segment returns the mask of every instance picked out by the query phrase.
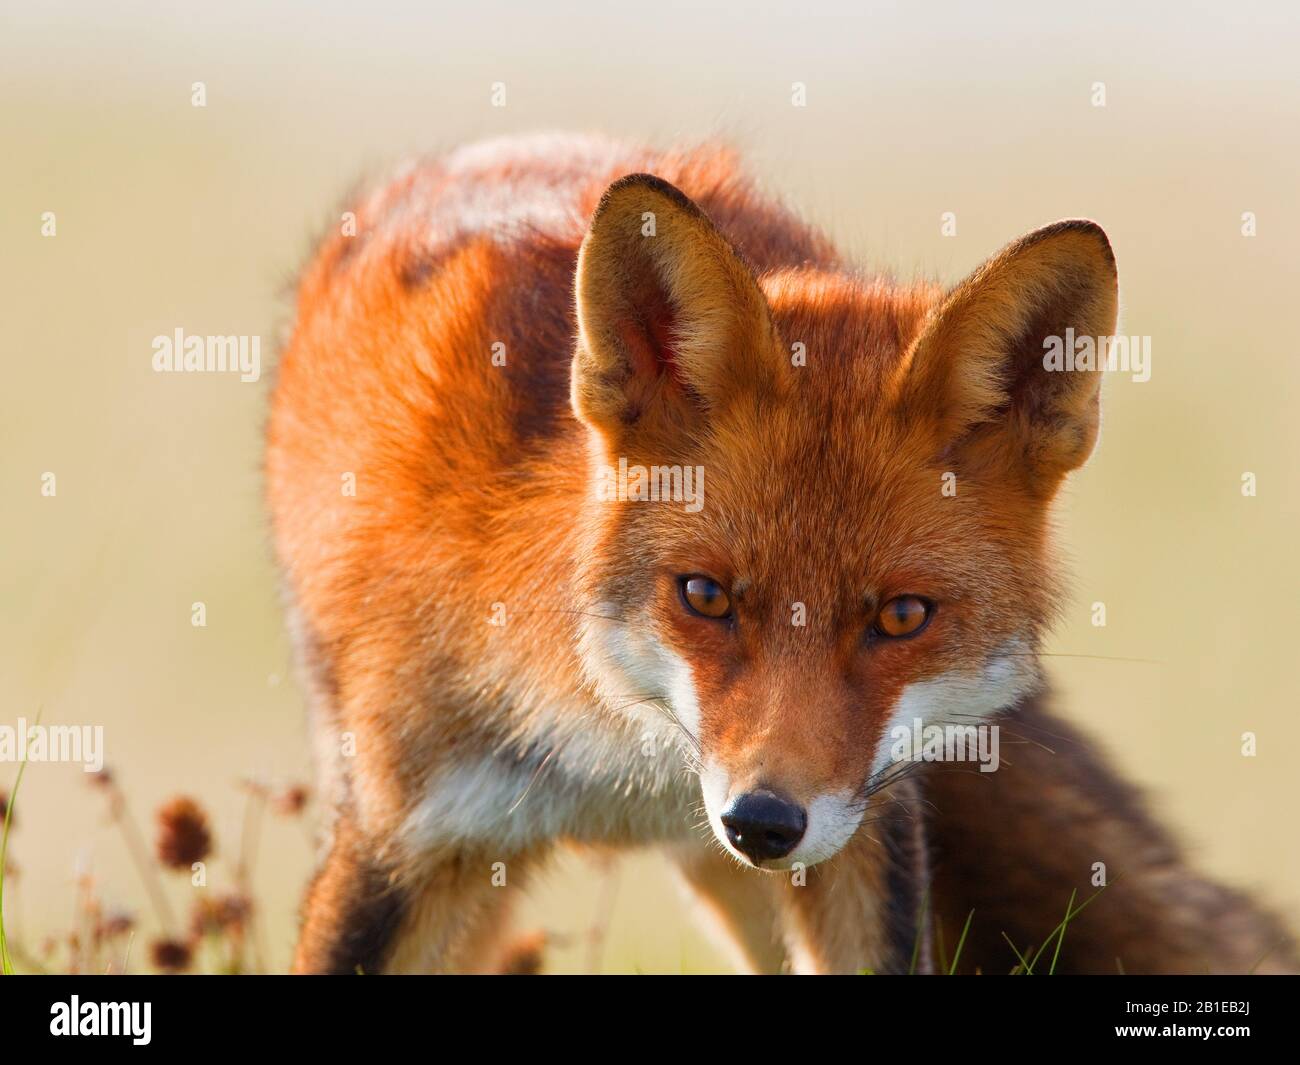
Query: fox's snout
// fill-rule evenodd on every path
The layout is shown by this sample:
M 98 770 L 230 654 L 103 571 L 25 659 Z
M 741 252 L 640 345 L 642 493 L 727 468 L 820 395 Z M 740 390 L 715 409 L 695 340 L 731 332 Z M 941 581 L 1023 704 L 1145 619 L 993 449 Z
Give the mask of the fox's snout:
M 769 790 L 757 790 L 744 793 L 732 799 L 719 816 L 729 844 L 757 865 L 765 861 L 784 858 L 792 852 L 804 836 L 807 825 L 807 813 L 803 807 L 788 799 Z
M 710 826 L 717 839 L 732 855 L 755 867 L 772 870 L 809 866 L 833 857 L 851 840 L 860 822 L 864 808 L 852 790 L 829 790 L 823 787 L 807 793 L 795 785 L 795 778 L 779 774 L 781 783 L 773 776 L 756 778 L 748 772 L 734 772 L 721 761 L 707 755 L 700 774 L 702 795 Z

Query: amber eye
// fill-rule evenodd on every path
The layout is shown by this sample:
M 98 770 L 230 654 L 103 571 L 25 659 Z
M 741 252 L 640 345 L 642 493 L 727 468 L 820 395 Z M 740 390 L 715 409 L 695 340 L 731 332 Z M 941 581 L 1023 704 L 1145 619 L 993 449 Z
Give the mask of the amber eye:
M 731 607 L 729 598 L 720 584 L 708 577 L 695 576 L 682 578 L 680 583 L 682 598 L 691 611 L 704 617 L 716 619 L 726 618 L 730 615 Z
M 893 598 L 884 604 L 878 614 L 872 630 L 880 636 L 894 638 L 915 635 L 925 626 L 932 613 L 932 607 L 930 603 L 916 596 L 907 595 Z

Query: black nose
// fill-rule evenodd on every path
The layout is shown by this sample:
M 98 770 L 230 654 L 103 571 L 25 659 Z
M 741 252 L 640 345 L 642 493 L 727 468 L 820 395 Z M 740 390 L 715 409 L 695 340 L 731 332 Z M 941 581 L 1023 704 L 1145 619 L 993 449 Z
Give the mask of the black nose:
M 721 815 L 721 820 L 731 844 L 757 864 L 764 860 L 784 857 L 792 851 L 804 835 L 807 822 L 806 814 L 801 807 L 769 791 L 759 790 L 743 794 L 733 799 Z

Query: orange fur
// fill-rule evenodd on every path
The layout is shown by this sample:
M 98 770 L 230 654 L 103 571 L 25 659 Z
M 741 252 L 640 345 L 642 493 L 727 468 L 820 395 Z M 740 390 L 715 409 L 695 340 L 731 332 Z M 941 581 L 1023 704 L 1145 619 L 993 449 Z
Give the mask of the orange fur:
M 724 774 L 732 790 L 770 786 L 799 803 L 864 788 L 890 712 L 919 681 L 971 676 L 998 660 L 1036 682 L 1031 653 L 1052 618 L 1056 589 L 1047 507 L 1063 476 L 1087 457 L 1097 433 L 1097 376 L 1035 372 L 1036 342 L 1048 330 L 1113 333 L 1116 277 L 1107 239 L 1093 223 L 1061 223 L 1017 242 L 948 295 L 934 285 L 896 285 L 847 270 L 827 241 L 745 182 L 731 153 L 715 148 L 659 154 L 587 138 L 537 138 L 472 147 L 408 170 L 357 204 L 358 235 L 327 239 L 301 280 L 296 324 L 282 361 L 268 431 L 267 492 L 298 643 L 308 670 L 321 772 L 334 806 L 333 834 L 307 904 L 296 969 L 484 968 L 503 901 L 557 841 L 670 845 L 694 887 L 724 911 L 756 968 L 789 954 L 810 971 L 904 968 L 928 929 L 915 904 L 930 882 L 928 832 L 945 846 L 935 913 L 945 921 L 1005 872 L 953 854 L 942 811 L 924 817 L 920 797 L 951 793 L 946 774 L 922 774 L 871 797 L 885 825 L 863 826 L 799 887 L 774 887 L 780 876 L 736 868 L 693 830 L 701 785 L 682 766 Z M 599 500 L 592 471 L 619 462 L 704 468 L 704 507 Z M 878 605 L 906 593 L 938 603 L 932 623 L 913 639 L 869 645 L 863 640 Z M 733 626 L 685 612 L 677 579 L 707 573 L 735 597 Z M 1152 921 L 1148 968 L 1184 965 L 1152 905 L 1122 911 Z M 1093 859 L 1083 838 L 1076 853 L 1058 850 L 1053 891 L 1086 877 Z M 1026 846 L 1054 846 L 1031 804 L 1012 797 Z M 1051 767 L 1041 767 L 991 789 L 1051 789 Z M 1140 854 L 1119 854 L 1138 868 L 1131 897 L 1144 900 Z M 1132 935 L 1096 920 L 1099 942 Z M 1102 804 L 1104 817 L 1123 822 L 1131 806 Z M 945 472 L 957 473 L 957 496 L 939 491 Z M 685 669 L 692 697 L 668 690 Z M 1240 952 L 1219 951 L 1213 964 L 1237 964 Z M 806 625 L 791 625 L 792 604 L 806 608 Z M 807 366 L 791 364 L 794 343 L 805 347 Z

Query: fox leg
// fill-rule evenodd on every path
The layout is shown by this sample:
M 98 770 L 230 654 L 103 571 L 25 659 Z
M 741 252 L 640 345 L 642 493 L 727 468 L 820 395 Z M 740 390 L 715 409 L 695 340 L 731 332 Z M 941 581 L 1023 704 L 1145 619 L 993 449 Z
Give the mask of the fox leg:
M 707 927 L 730 949 L 739 970 L 760 974 L 775 974 L 784 970 L 786 959 L 780 928 L 780 918 L 768 874 L 743 867 L 735 860 L 707 844 L 692 843 L 673 848 L 670 855 L 689 893 L 698 904 Z
M 360 832 L 352 815 L 341 814 L 334 820 L 328 853 L 309 886 L 303 906 L 303 921 L 292 967 L 294 973 L 333 974 L 373 973 L 381 971 L 396 934 L 405 917 L 409 895 L 375 857 L 379 850 Z
M 504 933 L 511 902 L 519 895 L 525 869 L 547 846 L 536 842 L 527 856 L 485 843 L 472 846 L 443 842 L 434 847 L 407 845 L 403 838 L 404 814 L 420 796 L 402 785 L 409 773 L 406 748 L 377 742 L 376 728 L 363 712 L 347 715 L 339 706 L 339 687 L 331 659 L 300 614 L 291 610 L 290 616 L 308 689 L 318 784 L 325 815 L 325 854 L 305 896 L 299 939 L 292 966 L 294 973 L 377 973 L 389 971 L 490 971 L 505 952 Z M 358 707 L 394 703 L 383 678 L 366 678 L 373 688 L 353 684 Z M 358 813 L 361 799 L 368 799 L 369 819 Z
M 838 855 L 797 875 L 793 872 L 767 874 L 784 879 L 777 894 L 784 914 L 785 934 L 795 973 L 809 974 L 899 973 L 932 971 L 928 908 L 929 880 L 925 822 L 916 781 L 906 778 L 873 799 L 862 827 Z
M 509 911 L 521 892 L 525 871 L 534 861 L 532 854 L 503 859 L 481 848 L 446 851 L 422 857 L 416 865 L 385 866 L 376 856 L 383 851 L 360 836 L 351 820 L 343 816 L 337 823 L 329 855 L 309 889 L 304 909 L 304 920 L 293 968 L 298 973 L 494 972 L 505 951 Z
M 433 858 L 409 894 L 405 917 L 396 934 L 385 971 L 396 973 L 489 973 L 497 971 L 508 942 L 510 912 L 522 893 L 526 871 L 535 863 L 532 854 L 502 858 L 499 851 L 475 848 L 439 854 Z

